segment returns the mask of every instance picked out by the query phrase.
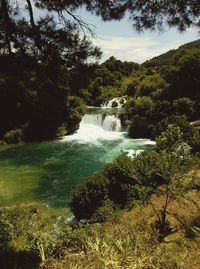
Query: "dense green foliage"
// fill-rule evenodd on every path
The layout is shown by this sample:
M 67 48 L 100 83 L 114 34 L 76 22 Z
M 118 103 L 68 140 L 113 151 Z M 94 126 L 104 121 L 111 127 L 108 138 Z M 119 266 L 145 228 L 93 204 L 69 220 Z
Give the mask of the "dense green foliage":
M 0 67 L 1 65 L 0 76 L 0 116 L 1 126 L 0 137 L 2 138 L 6 134 L 5 138 L 6 140 L 7 133 L 17 128 L 21 130 L 22 134 L 21 138 L 28 140 L 42 139 L 55 137 L 58 126 L 64 125 L 68 133 L 70 133 L 76 129 L 84 112 L 84 102 L 77 97 L 72 97 L 77 99 L 73 101 L 71 97 L 66 97 L 71 95 L 67 76 L 67 71 L 60 67 L 54 65 L 56 76 L 49 73 L 47 68 L 36 62 L 33 58 L 22 56 L 12 55 L 14 56 L 0 56 Z
M 192 179 L 187 178 L 187 181 L 184 180 L 183 176 L 189 168 L 190 151 L 191 149 L 189 145 L 184 141 L 184 136 L 179 127 L 170 124 L 165 132 L 161 133 L 157 140 L 157 146 L 156 150 L 142 153 L 133 159 L 130 158 L 125 155 L 120 156 L 112 163 L 107 166 L 101 173 L 95 174 L 84 181 L 73 190 L 71 197 L 70 205 L 73 212 L 78 219 L 84 218 L 86 219 L 98 216 L 97 212 L 108 200 L 115 208 L 130 208 L 134 205 L 148 200 L 152 193 L 158 192 L 160 186 L 162 186 L 162 193 L 165 193 L 166 197 L 166 203 L 163 207 L 159 220 L 162 232 L 164 234 L 166 218 L 166 212 L 170 199 L 174 198 L 179 195 L 183 197 L 184 189 L 187 191 L 192 185 Z
M 15 129 L 21 129 L 23 134 L 21 138 L 28 140 L 48 139 L 56 136 L 61 127 L 66 129 L 63 133 L 70 133 L 77 129 L 83 113 L 83 101 L 77 97 L 79 89 L 85 86 L 89 82 L 87 73 L 92 73 L 95 68 L 95 64 L 88 64 L 88 59 L 99 59 L 101 54 L 98 48 L 92 46 L 91 42 L 85 36 L 81 36 L 80 29 L 82 25 L 79 21 L 71 19 L 65 14 L 63 14 L 64 7 L 60 7 L 55 11 L 50 10 L 53 2 L 44 3 L 43 1 L 8 1 L 2 1 L 0 8 L 0 107 L 0 120 L 1 124 L 0 139 L 9 132 L 15 132 Z M 73 101 L 68 98 L 78 98 Z M 18 142 L 15 138 L 12 142 Z M 37 11 L 41 12 L 39 17 Z
M 99 106 L 102 102 L 117 96 L 128 95 L 132 98 L 144 97 L 148 96 L 152 101 L 144 99 L 135 105 L 135 109 L 128 110 L 132 103 L 128 102 L 126 115 L 123 116 L 124 125 L 130 125 L 130 135 L 134 137 L 154 137 L 161 132 L 159 128 L 163 125 L 163 120 L 172 123 L 180 120 L 171 118 L 172 114 L 181 115 L 185 114 L 188 120 L 196 119 L 200 112 L 199 103 L 199 47 L 198 42 L 183 47 L 179 50 L 170 52 L 147 62 L 143 66 L 130 62 L 122 62 L 112 57 L 101 65 L 87 64 L 91 58 L 98 59 L 101 54 L 98 48 L 92 46 L 85 34 L 91 33 L 89 25 L 73 14 L 80 7 L 85 7 L 88 11 L 100 16 L 105 20 L 120 19 L 127 13 L 129 14 L 134 26 L 137 30 L 162 28 L 167 13 L 168 17 L 167 22 L 169 26 L 175 26 L 182 30 L 192 25 L 198 25 L 199 6 L 196 2 L 180 1 L 148 1 L 144 3 L 139 0 L 133 2 L 127 1 L 74 1 L 33 1 L 27 0 L 23 1 L 3 1 L 0 10 L 0 35 L 1 39 L 0 46 L 0 115 L 1 126 L 0 139 L 3 139 L 4 135 L 17 129 L 21 129 L 22 135 L 19 139 L 12 139 L 17 142 L 22 139 L 31 140 L 51 138 L 72 132 L 77 129 L 83 112 L 80 99 L 69 107 L 67 99 L 70 96 L 81 96 L 87 104 Z M 171 103 L 164 103 L 166 115 L 162 115 L 161 109 L 165 100 Z M 174 99 L 184 98 L 190 98 L 180 100 L 175 102 Z M 40 17 L 36 16 L 39 11 Z
M 124 96 L 127 102 L 123 105 L 124 111 L 120 116 L 124 127 L 129 129 L 129 135 L 134 138 L 151 138 L 153 139 L 166 129 L 169 124 L 174 124 L 180 127 L 184 135 L 186 140 L 192 147 L 194 151 L 198 151 L 199 145 L 199 129 L 189 123 L 197 120 L 200 114 L 200 108 L 199 104 L 200 98 L 199 88 L 200 88 L 199 74 L 200 66 L 200 44 L 198 40 L 182 46 L 178 49 L 174 50 L 148 61 L 141 65 L 129 62 L 122 62 L 112 57 L 97 67 L 91 78 L 87 88 L 82 88 L 79 93 L 86 101 L 89 105 L 99 105 L 106 101 L 115 97 Z M 113 106 L 118 105 L 113 101 Z
M 107 198 L 108 194 L 108 180 L 103 174 L 99 173 L 97 173 L 87 179 L 87 181 L 79 184 L 75 189 L 73 192 L 72 198 L 70 203 L 71 207 L 71 208 L 74 213 L 79 219 L 84 218 L 90 218 L 95 212 L 96 208 L 98 208 L 102 205 L 103 201 Z
M 56 213 L 35 205 L 24 205 L 19 207 L 5 208 L 0 208 L 0 260 L 2 269 L 37 269 L 41 268 L 44 269 L 85 268 L 89 269 L 98 268 L 124 268 L 138 267 L 164 269 L 162 268 L 171 269 L 177 268 L 188 269 L 192 263 L 194 269 L 199 267 L 198 243 L 199 233 L 199 215 L 198 206 L 193 203 L 198 196 L 190 197 L 191 202 L 187 204 L 187 208 L 181 207 L 177 204 L 173 206 L 173 213 L 177 215 L 177 220 L 170 223 L 172 228 L 176 227 L 177 232 L 170 234 L 166 242 L 159 243 L 159 235 L 156 228 L 154 214 L 152 210 L 149 211 L 148 206 L 140 206 L 127 214 L 121 212 L 117 219 L 112 219 L 112 222 L 105 224 L 89 224 L 82 222 L 71 227 L 67 222 L 66 215 L 60 212 Z M 157 200 L 156 209 L 159 208 L 159 204 L 162 200 Z M 182 259 L 187 253 L 187 259 Z M 181 214 L 183 209 L 184 215 Z
M 0 7 L 0 120 L 1 124 L 0 137 L 8 144 L 17 143 L 23 140 L 34 140 L 58 137 L 74 132 L 78 127 L 84 111 L 84 102 L 91 105 L 99 105 L 104 101 L 124 95 L 127 99 L 121 118 L 125 127 L 129 127 L 129 136 L 134 137 L 158 138 L 156 150 L 141 153 L 133 159 L 123 155 L 107 166 L 101 171 L 89 177 L 73 190 L 70 203 L 71 208 L 78 221 L 84 219 L 96 222 L 109 220 L 108 227 L 96 224 L 90 225 L 86 222 L 75 223 L 72 229 L 68 224 L 66 217 L 34 205 L 0 208 L 0 264 L 3 269 L 42 268 L 133 268 L 192 268 L 199 268 L 197 249 L 200 224 L 198 200 L 199 178 L 191 170 L 196 168 L 193 160 L 200 162 L 198 158 L 190 153 L 200 151 L 200 131 L 198 119 L 200 112 L 200 54 L 199 41 L 185 46 L 176 51 L 171 51 L 142 65 L 130 62 L 122 62 L 112 57 L 100 65 L 88 63 L 91 58 L 98 59 L 101 54 L 98 48 L 93 47 L 83 31 L 92 32 L 87 24 L 73 14 L 80 7 L 84 7 L 90 12 L 95 13 L 104 20 L 121 19 L 127 12 L 136 30 L 163 28 L 163 25 L 175 26 L 181 31 L 190 26 L 199 26 L 200 5 L 198 1 L 127 1 L 78 0 L 74 1 L 30 0 L 22 1 L 2 0 Z M 118 220 L 116 227 L 109 228 L 118 218 L 119 210 L 129 210 L 130 215 L 132 207 L 135 209 L 132 222 L 122 217 L 122 223 Z M 163 241 L 172 229 L 177 237 L 167 246 Z M 189 212 L 182 215 L 178 212 L 181 207 Z M 41 12 L 41 16 L 35 16 L 35 10 Z M 115 107 L 118 103 L 114 102 L 111 106 Z M 194 199 L 189 197 L 191 191 Z M 176 224 L 172 225 L 175 218 Z
M 71 94 L 68 86 L 67 71 L 60 67 L 54 65 L 56 76 L 53 76 L 46 67 L 39 64 L 33 58 L 26 56 L 14 55 L 12 56 L 1 56 L 0 59 L 1 64 L 0 77 L 0 115 L 1 127 L 0 136 L 2 139 L 5 134 L 5 139 L 8 143 L 7 133 L 17 128 L 20 128 L 22 133 L 21 138 L 28 140 L 42 139 L 55 137 L 58 128 L 62 125 L 64 125 L 68 133 L 72 133 L 79 123 L 84 112 L 84 102 L 77 97 L 70 97 Z M 13 140 L 12 142 L 18 142 Z
M 126 94 L 126 89 L 131 81 L 131 76 L 140 68 L 139 64 L 132 62 L 123 62 L 119 60 L 112 56 L 102 64 L 98 65 L 95 71 L 91 77 L 91 80 L 87 89 L 82 88 L 80 91 L 81 96 L 85 99 L 88 104 L 93 105 L 101 105 L 105 101 L 109 100 L 115 97 L 122 96 Z
M 190 263 L 196 264 L 198 269 L 199 261 L 197 251 L 200 225 L 198 199 L 199 177 L 193 171 L 199 172 L 199 158 L 191 155 L 191 147 L 184 141 L 184 136 L 179 127 L 170 124 L 166 130 L 156 139 L 157 147 L 152 151 L 142 153 L 133 159 L 123 155 L 107 166 L 104 170 L 89 177 L 74 189 L 71 200 L 71 208 L 78 220 L 84 218 L 88 220 L 77 222 L 72 220 L 68 223 L 65 215 L 61 212 L 56 212 L 37 205 L 24 205 L 12 207 L 0 207 L 0 259 L 2 268 L 9 269 L 13 268 L 24 269 L 28 267 L 34 269 L 38 268 L 49 269 L 82 267 L 91 269 L 95 267 L 106 268 L 107 264 L 112 264 L 111 269 L 125 264 L 128 269 L 133 265 L 138 266 L 142 264 L 144 268 L 169 268 L 182 268 L 187 269 Z M 180 250 L 182 255 L 188 252 L 190 250 L 185 262 L 179 259 Z M 167 248 L 169 241 L 173 246 L 173 250 Z M 109 221 L 105 224 L 99 224 L 95 222 Z M 118 210 L 121 209 L 130 211 L 126 213 Z
M 0 259 L 2 268 L 37 268 L 38 264 L 49 257 L 57 254 L 56 246 L 60 244 L 64 235 L 67 235 L 69 228 L 64 225 L 64 219 L 65 215 L 62 213 L 64 217 L 59 217 L 59 213 L 49 212 L 42 206 L 38 206 L 34 205 L 22 205 L 18 207 L 0 208 Z
M 194 144 L 198 145 L 199 135 L 199 129 L 194 126 L 189 124 L 189 122 L 197 120 L 200 114 L 199 104 L 200 96 L 199 90 L 200 86 L 200 72 L 200 53 L 199 42 L 196 42 L 194 47 L 191 43 L 191 46 L 182 47 L 178 50 L 172 53 L 165 54 L 158 57 L 145 63 L 143 68 L 134 74 L 131 85 L 127 89 L 127 93 L 129 96 L 127 103 L 125 105 L 125 111 L 121 116 L 124 125 L 129 127 L 129 133 L 133 138 L 146 137 L 151 137 L 153 139 L 166 129 L 169 124 L 174 124 L 180 127 L 185 136 L 185 138 L 190 145 Z M 198 147 L 198 146 L 195 147 L 195 151 Z

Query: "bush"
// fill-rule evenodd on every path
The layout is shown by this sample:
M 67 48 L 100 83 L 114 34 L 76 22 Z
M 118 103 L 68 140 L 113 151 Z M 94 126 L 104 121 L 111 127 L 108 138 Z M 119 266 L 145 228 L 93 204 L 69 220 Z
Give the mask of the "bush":
M 13 259 L 13 261 L 6 260 L 5 252 L 9 255 L 14 259 L 14 255 L 19 256 L 18 254 L 23 253 L 25 259 L 32 259 L 30 255 L 35 256 L 38 261 L 43 261 L 47 258 L 54 255 L 63 239 L 63 236 L 67 233 L 69 229 L 66 225 L 65 218 L 57 220 L 60 213 L 58 214 L 48 210 L 44 207 L 40 206 L 36 206 L 33 204 L 29 205 L 23 205 L 11 207 L 0 207 L 0 256 L 1 262 L 5 263 L 5 268 L 27 268 L 27 266 L 24 266 L 24 260 L 20 261 L 21 266 L 16 266 L 12 263 L 16 263 L 17 262 Z M 13 265 L 8 266 L 9 262 Z
M 0 148 L 6 146 L 6 142 L 2 140 L 0 140 Z
M 79 124 L 82 118 L 82 117 L 85 113 L 85 105 L 83 101 L 80 97 L 70 96 L 68 96 L 66 103 L 65 119 L 66 125 L 66 129 L 68 132 L 70 134 L 77 130 L 79 128 Z
M 117 221 L 119 217 L 119 211 L 111 200 L 105 200 L 102 206 L 98 208 L 93 217 L 94 221 L 102 222 L 110 220 L 109 221 L 117 222 Z
M 22 140 L 23 136 L 23 130 L 19 128 L 15 128 L 17 129 L 14 129 L 8 132 L 4 135 L 4 138 L 7 144 L 16 144 L 20 142 Z
M 190 146 L 192 147 L 192 151 L 195 153 L 199 153 L 200 151 L 200 130 L 198 130 L 195 132 L 194 133 L 193 137 L 191 137 L 191 141 L 189 141 Z
M 57 138 L 60 138 L 66 135 L 67 134 L 67 130 L 65 125 L 63 124 L 57 128 L 56 135 Z
M 70 201 L 70 205 L 71 209 L 75 216 L 78 220 L 83 219 L 87 219 L 91 218 L 98 208 L 102 206 L 108 195 L 108 179 L 101 173 L 95 173 L 95 174 L 89 177 L 84 181 L 79 184 L 72 192 Z
M 193 101 L 189 98 L 183 97 L 184 98 L 180 98 L 173 101 L 173 108 L 172 106 L 174 113 L 177 113 L 181 115 L 185 115 L 187 118 L 187 119 L 191 120 L 193 117 L 195 111 L 194 110 L 195 102 Z
M 184 115 L 181 116 L 177 115 L 173 115 L 169 117 L 167 117 L 159 122 L 157 124 L 154 131 L 154 137 L 155 137 L 159 136 L 162 132 L 166 130 L 170 124 L 171 124 L 180 128 L 181 132 L 183 133 L 183 137 L 185 141 L 190 141 L 193 136 L 194 132 L 193 130 L 193 126 L 189 123 Z
M 153 128 L 154 127 L 150 124 L 149 123 L 147 118 L 145 117 L 141 117 L 138 115 L 134 115 L 132 119 L 129 130 L 129 135 L 133 138 L 152 138 Z
M 134 177 L 133 165 L 133 161 L 128 157 L 125 155 L 123 155 L 119 157 L 113 162 L 106 167 L 104 172 L 106 176 L 109 180 L 109 198 L 116 204 L 122 208 L 126 206 L 127 202 L 132 195 L 131 186 L 136 184 L 137 183 Z
M 152 193 L 152 187 L 159 185 L 161 180 L 156 173 L 157 166 L 155 164 L 157 161 L 153 159 L 157 153 L 152 154 L 137 156 L 134 161 L 125 155 L 118 157 L 114 162 L 110 164 L 101 172 L 95 174 L 79 184 L 73 191 L 71 195 L 70 207 L 75 216 L 78 220 L 83 219 L 94 219 L 100 221 L 107 219 L 111 219 L 111 217 L 114 213 L 116 208 L 121 209 L 129 209 L 134 205 L 146 199 L 148 195 Z
M 155 187 L 163 184 L 164 183 L 164 179 L 160 176 L 160 157 L 158 153 L 154 151 L 150 151 L 148 152 L 144 152 L 137 156 L 138 157 L 134 159 L 134 171 L 137 178 L 138 183 L 141 185 L 149 187 Z

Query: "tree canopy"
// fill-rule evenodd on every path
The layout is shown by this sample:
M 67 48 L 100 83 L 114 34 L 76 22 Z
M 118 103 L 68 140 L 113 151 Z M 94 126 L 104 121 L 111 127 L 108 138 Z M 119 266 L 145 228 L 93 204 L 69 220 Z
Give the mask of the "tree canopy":
M 198 0 L 153 0 L 119 0 L 121 1 L 113 0 L 90 0 L 92 1 L 85 0 L 67 1 L 69 0 L 57 1 L 43 1 L 35 1 L 39 4 L 43 2 L 42 6 L 45 6 L 52 10 L 67 8 L 71 11 L 83 6 L 89 11 L 96 14 L 96 15 L 101 16 L 103 20 L 108 21 L 113 19 L 115 20 L 119 20 L 127 14 L 134 28 L 135 28 L 139 31 L 146 29 L 156 30 L 157 29 L 161 30 L 167 25 L 171 27 L 173 26 L 177 27 L 181 31 L 182 31 L 189 27 L 193 26 L 200 27 L 200 4 Z
M 60 1 L 44 0 L 1 0 L 0 13 L 1 17 L 0 22 L 1 29 L 0 33 L 1 39 L 1 50 L 10 52 L 14 49 L 19 49 L 23 52 L 28 51 L 35 55 L 44 52 L 47 58 L 58 56 L 62 59 L 68 58 L 72 63 L 77 61 L 78 58 L 83 60 L 90 56 L 100 55 L 98 50 L 90 47 L 88 42 L 84 39 L 80 40 L 78 33 L 80 29 L 91 31 L 90 26 L 75 14 L 76 9 L 83 7 L 88 11 L 101 17 L 104 21 L 115 20 L 120 20 L 125 16 L 129 16 L 130 22 L 137 31 L 141 31 L 146 29 L 157 30 L 162 30 L 167 26 L 172 27 L 176 27 L 181 31 L 193 26 L 200 27 L 200 2 L 197 0 L 192 1 L 188 0 L 150 0 L 146 1 L 140 0 L 123 0 L 119 1 L 113 0 L 78 0 L 72 1 L 64 0 Z M 81 54 L 77 53 L 73 54 L 73 50 L 82 52 Z M 58 49 L 60 53 L 57 55 Z
M 0 119 L 1 125 L 0 138 L 13 136 L 13 140 L 21 140 L 21 128 L 25 131 L 27 138 L 33 139 L 38 138 L 51 138 L 62 133 L 70 133 L 77 129 L 83 112 L 82 100 L 78 99 L 73 103 L 74 107 L 69 108 L 69 100 L 73 100 L 73 96 L 83 98 L 88 104 L 97 105 L 108 99 L 127 94 L 134 97 L 141 96 L 143 101 L 148 97 L 154 99 L 149 104 L 149 112 L 146 102 L 143 107 L 141 101 L 137 102 L 127 115 L 127 121 L 131 117 L 132 125 L 137 127 L 138 135 L 147 136 L 151 133 L 156 134 L 152 124 L 144 133 L 144 127 L 149 121 L 155 123 L 154 110 L 167 114 L 161 109 L 163 104 L 162 99 L 167 99 L 187 97 L 192 100 L 181 100 L 173 104 L 174 110 L 178 113 L 182 109 L 188 118 L 192 119 L 198 109 L 195 101 L 193 105 L 193 96 L 198 97 L 199 81 L 199 48 L 194 49 L 189 55 L 188 49 L 183 49 L 180 55 L 175 55 L 173 63 L 169 62 L 162 67 L 156 66 L 154 71 L 151 60 L 144 67 L 130 62 L 122 62 L 112 57 L 99 66 L 93 63 L 101 57 L 100 49 L 92 45 L 92 40 L 88 37 L 93 34 L 92 27 L 75 14 L 83 7 L 89 12 L 100 17 L 105 21 L 122 19 L 125 15 L 129 17 L 131 22 L 138 32 L 146 29 L 161 30 L 167 26 L 175 26 L 181 31 L 191 26 L 200 26 L 199 18 L 200 6 L 199 1 L 174 1 L 165 0 L 161 1 L 125 0 L 120 1 L 112 0 L 77 0 L 73 1 L 33 0 L 0 0 Z M 153 104 L 156 99 L 161 99 L 160 103 Z M 165 101 L 165 108 L 169 111 L 169 107 Z M 138 112 L 132 117 L 132 110 Z M 153 63 L 161 62 L 159 58 Z M 188 109 L 183 109 L 185 103 Z
M 31 55 L 33 56 L 45 64 L 54 61 L 59 62 L 59 64 L 65 63 L 66 66 L 70 68 L 77 65 L 79 63 L 83 63 L 89 57 L 99 57 L 101 53 L 98 49 L 92 46 L 85 36 L 81 37 L 79 33 L 79 26 L 83 29 L 89 29 L 85 23 L 75 18 L 70 12 L 65 9 L 65 6 L 57 6 L 63 2 L 61 1 L 32 1 L 28 0 L 24 1 L 5 0 L 1 1 L 0 20 L 1 53 L 8 53 L 19 52 L 24 55 L 25 54 Z M 71 21 L 67 16 L 62 13 L 66 10 L 67 15 L 75 19 Z M 37 15 L 39 11 L 40 16 Z
M 17 0 L 2 0 L 0 7 L 0 99 L 0 119 L 1 125 L 0 138 L 9 137 L 9 141 L 16 141 L 15 135 L 20 134 L 17 140 L 21 139 L 21 133 L 23 133 L 23 138 L 30 140 L 37 139 L 51 138 L 60 135 L 61 128 L 63 133 L 69 133 L 77 129 L 83 112 L 82 100 L 69 98 L 71 96 L 77 96 L 77 91 L 87 83 L 88 77 L 87 73 L 91 73 L 93 69 L 93 64 L 87 63 L 90 58 L 99 59 L 101 54 L 100 50 L 92 45 L 90 40 L 86 38 L 86 35 L 82 34 L 80 28 L 85 31 L 89 29 L 86 23 L 73 17 L 71 13 L 62 6 L 58 7 L 63 1 L 35 1 L 27 0 L 23 1 Z M 16 132 L 16 128 L 23 130 Z M 62 14 L 65 10 L 66 14 Z

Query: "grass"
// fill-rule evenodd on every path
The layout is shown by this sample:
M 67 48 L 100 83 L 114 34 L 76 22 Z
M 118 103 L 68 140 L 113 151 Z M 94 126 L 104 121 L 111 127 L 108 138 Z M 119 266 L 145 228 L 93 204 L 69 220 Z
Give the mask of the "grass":
M 68 268 L 75 269 L 79 269 L 83 268 L 88 269 L 155 269 L 200 269 L 200 263 L 199 251 L 200 241 L 200 231 L 193 236 L 188 235 L 188 228 L 192 227 L 195 219 L 200 218 L 200 192 L 196 190 L 192 190 L 188 194 L 185 202 L 173 201 L 169 207 L 168 216 L 168 221 L 170 229 L 170 233 L 165 237 L 163 241 L 159 241 L 159 235 L 155 225 L 156 219 L 154 212 L 150 204 L 143 206 L 139 206 L 128 212 L 121 212 L 118 221 L 111 221 L 101 224 L 96 224 L 84 227 L 79 230 L 79 241 L 82 237 L 82 243 L 80 243 L 78 248 L 69 248 L 62 251 L 59 259 L 55 258 L 48 259 L 41 267 L 44 269 L 63 269 Z M 151 200 L 158 208 L 164 198 L 165 197 L 154 195 Z
M 157 219 L 150 203 L 143 205 L 139 205 L 129 211 L 119 211 L 118 218 L 114 218 L 104 223 L 96 223 L 90 224 L 83 221 L 75 227 L 71 228 L 66 225 L 67 211 L 60 212 L 56 209 L 51 209 L 47 210 L 43 207 L 35 205 L 17 207 L 13 212 L 17 219 L 17 226 L 22 227 L 19 237 L 14 237 L 12 243 L 15 253 L 11 253 L 12 257 L 24 249 L 29 239 L 25 234 L 31 235 L 35 231 L 29 231 L 28 227 L 39 227 L 36 232 L 37 238 L 41 243 L 45 239 L 47 243 L 58 233 L 55 243 L 48 245 L 53 248 L 54 252 L 49 252 L 48 248 L 43 245 L 47 254 L 45 262 L 40 260 L 32 269 L 78 269 L 82 268 L 89 269 L 173 269 L 200 269 L 199 249 L 200 243 L 200 229 L 194 229 L 200 227 L 200 193 L 198 189 L 193 189 L 188 192 L 185 200 L 174 200 L 170 203 L 167 214 L 167 218 L 169 229 L 169 233 L 161 242 L 156 223 Z M 151 203 L 153 203 L 158 211 L 163 202 L 164 196 L 154 194 L 151 198 Z M 200 170 L 196 166 L 191 172 L 196 174 L 196 181 L 200 182 Z M 59 230 L 56 222 L 61 215 L 62 223 L 62 229 Z M 27 263 L 23 263 L 23 267 L 14 267 L 18 269 L 27 268 Z M 8 206 L 3 214 L 12 210 Z M 34 219 L 38 221 L 34 225 Z M 31 254 L 26 252 L 27 255 Z

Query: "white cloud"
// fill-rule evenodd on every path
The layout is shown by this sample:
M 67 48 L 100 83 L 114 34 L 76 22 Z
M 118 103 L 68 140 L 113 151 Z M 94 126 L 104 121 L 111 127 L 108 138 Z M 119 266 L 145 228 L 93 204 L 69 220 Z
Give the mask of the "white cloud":
M 164 44 L 160 42 L 156 41 L 151 38 L 142 36 L 136 37 L 128 37 L 114 36 L 110 37 L 106 36 L 102 36 L 104 37 L 99 38 L 95 41 L 96 45 L 100 47 L 103 52 L 102 62 L 111 56 L 115 56 L 117 58 L 123 61 L 132 61 L 140 63 L 159 55 L 172 49 L 176 48 L 180 45 L 180 41 L 171 42 L 168 44 Z

